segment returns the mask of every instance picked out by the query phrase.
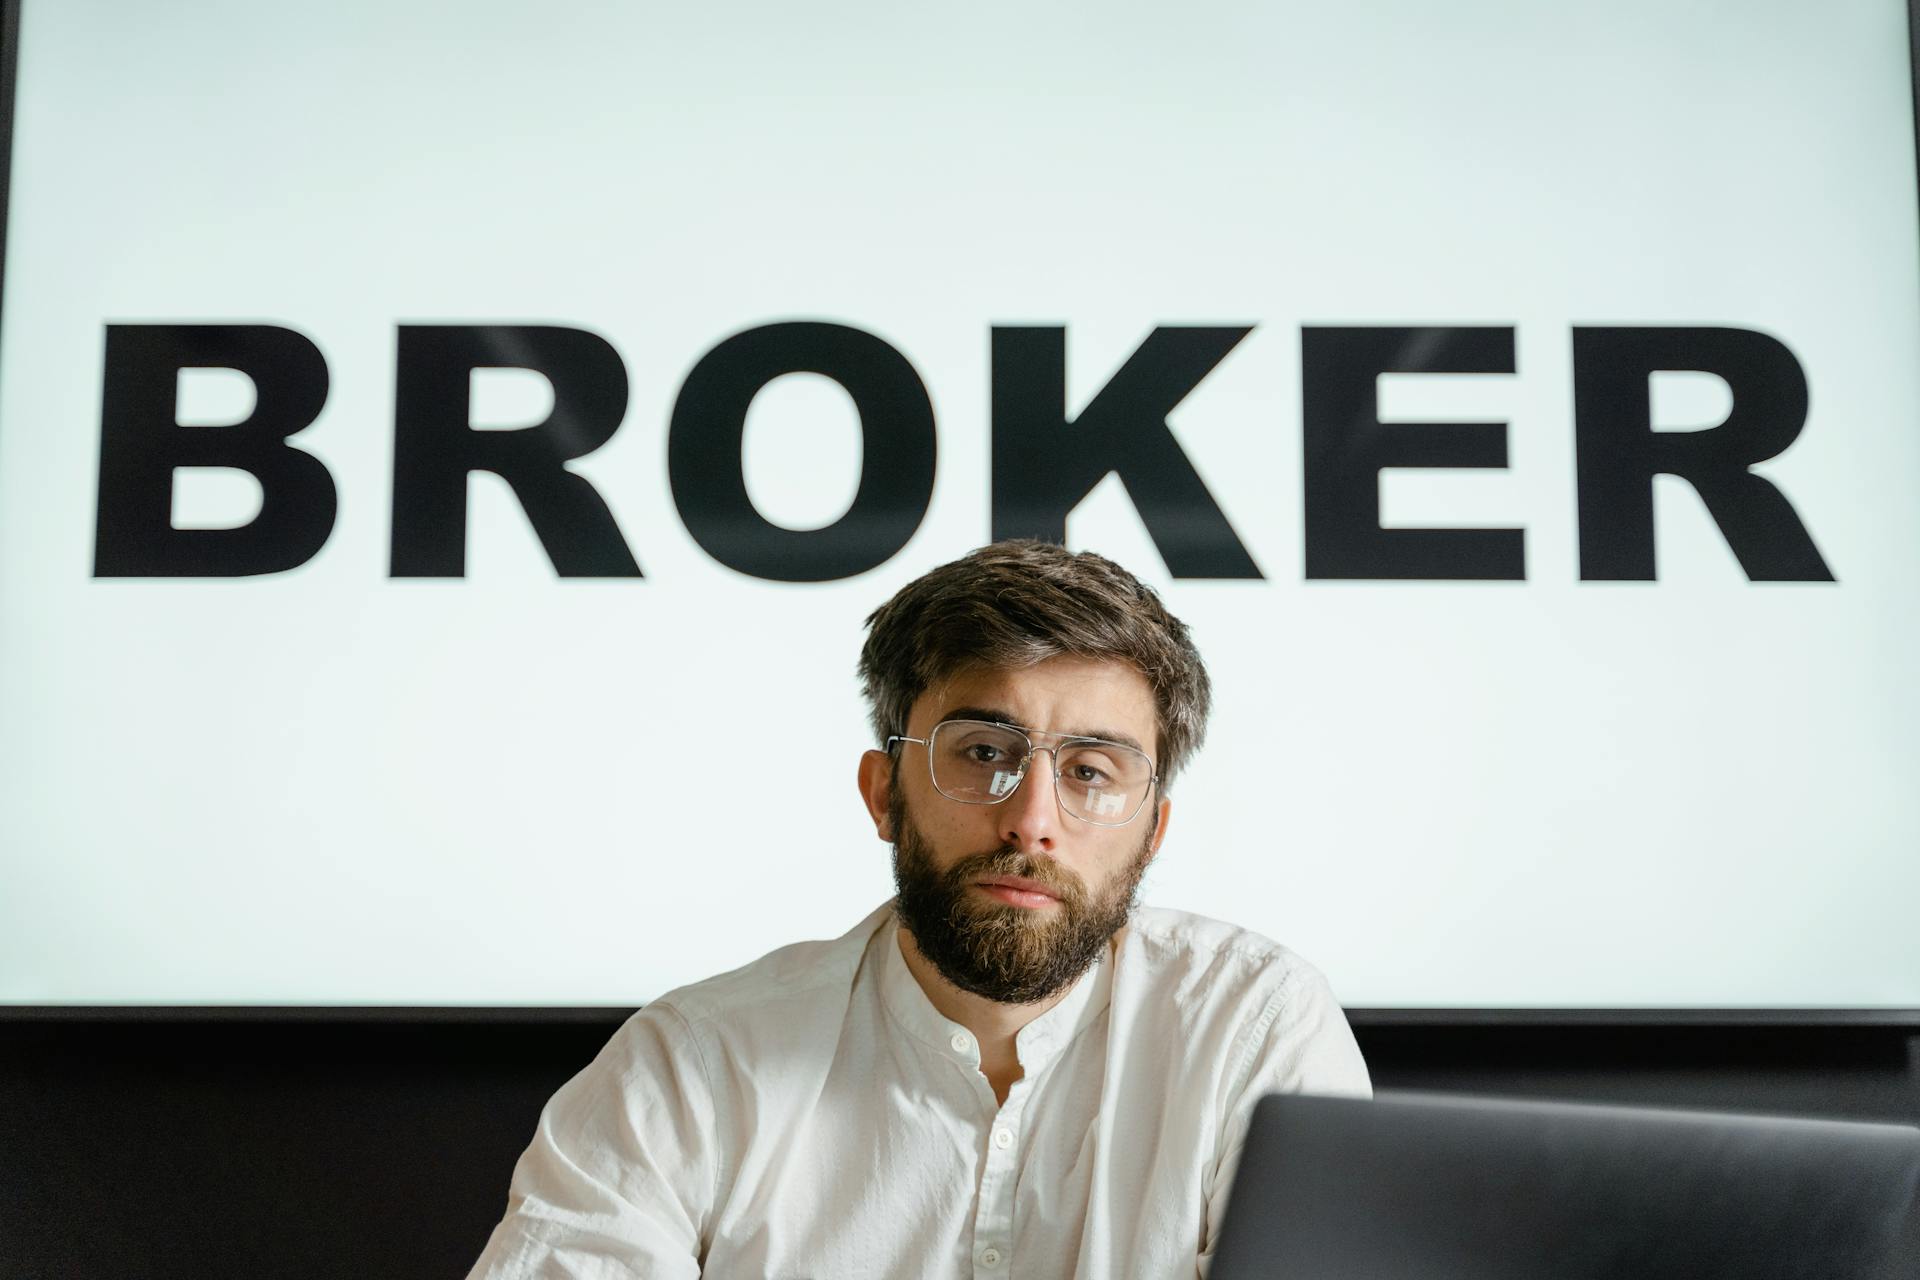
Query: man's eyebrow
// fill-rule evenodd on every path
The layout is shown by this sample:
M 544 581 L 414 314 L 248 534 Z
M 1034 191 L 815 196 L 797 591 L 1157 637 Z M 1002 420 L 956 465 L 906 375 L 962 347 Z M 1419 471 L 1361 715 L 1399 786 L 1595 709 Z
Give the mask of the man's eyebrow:
M 938 721 L 955 720 L 975 720 L 1014 725 L 1018 723 L 1014 716 L 1003 709 L 967 706 L 949 709 L 941 714 Z
M 1130 747 L 1145 754 L 1145 750 L 1137 740 L 1130 735 L 1119 731 L 1107 729 L 1039 730 L 1033 726 L 1026 726 L 1005 709 L 976 707 L 959 707 L 946 710 L 940 717 L 940 721 L 953 720 L 975 720 L 993 722 L 1055 734 L 1062 737 L 1098 739 Z
M 1114 730 L 1092 729 L 1063 734 L 1068 737 L 1097 739 L 1133 748 L 1146 754 L 1144 747 L 1130 735 Z

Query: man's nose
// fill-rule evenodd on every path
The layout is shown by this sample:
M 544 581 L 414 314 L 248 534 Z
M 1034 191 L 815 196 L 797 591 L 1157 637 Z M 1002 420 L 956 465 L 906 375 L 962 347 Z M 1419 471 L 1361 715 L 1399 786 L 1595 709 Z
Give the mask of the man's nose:
M 1029 757 L 1024 778 L 1017 789 L 999 807 L 1001 814 L 1001 837 L 1005 843 L 1017 849 L 1051 852 L 1058 835 L 1061 820 L 1051 748 L 1036 748 Z

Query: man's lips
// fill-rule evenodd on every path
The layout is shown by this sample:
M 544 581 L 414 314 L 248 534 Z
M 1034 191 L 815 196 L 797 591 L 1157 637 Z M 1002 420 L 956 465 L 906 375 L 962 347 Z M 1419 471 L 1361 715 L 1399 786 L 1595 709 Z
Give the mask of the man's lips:
M 1028 908 L 1041 908 L 1057 904 L 1059 900 L 1056 894 L 1041 882 L 1017 876 L 987 876 L 974 881 L 975 885 L 993 897 L 1008 904 Z

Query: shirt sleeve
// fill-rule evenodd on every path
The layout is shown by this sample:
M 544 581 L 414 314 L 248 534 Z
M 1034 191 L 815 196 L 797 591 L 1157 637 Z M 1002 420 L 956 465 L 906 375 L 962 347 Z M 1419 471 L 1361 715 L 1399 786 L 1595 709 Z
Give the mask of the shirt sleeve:
M 697 1277 L 717 1184 L 717 1152 L 712 1089 L 692 1030 L 677 1009 L 657 1002 L 631 1017 L 590 1065 L 559 1090 L 543 1109 L 533 1140 L 514 1168 L 506 1216 L 496 1227 L 468 1280 L 676 1280 Z
M 1275 999 L 1253 1031 L 1253 1049 L 1248 1067 L 1238 1074 L 1241 1083 L 1230 1091 L 1223 1112 L 1222 1151 L 1207 1191 L 1205 1234 L 1199 1260 L 1199 1275 L 1206 1276 L 1225 1215 L 1232 1185 L 1243 1153 L 1254 1107 L 1261 1098 L 1276 1092 L 1371 1097 L 1372 1091 L 1368 1070 L 1343 1011 L 1323 975 L 1304 964 Z

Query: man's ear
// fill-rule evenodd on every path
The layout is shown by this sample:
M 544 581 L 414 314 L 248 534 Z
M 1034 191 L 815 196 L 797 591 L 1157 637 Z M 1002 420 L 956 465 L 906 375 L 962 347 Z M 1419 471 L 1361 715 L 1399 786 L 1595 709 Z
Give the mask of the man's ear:
M 893 760 L 887 753 L 870 749 L 861 756 L 858 772 L 858 782 L 863 801 L 875 825 L 877 835 L 882 841 L 891 842 L 895 840 L 890 813 L 893 770 Z
M 1156 808 L 1156 821 L 1154 830 L 1148 844 L 1148 858 L 1156 855 L 1166 835 L 1170 819 L 1171 807 L 1170 799 L 1163 798 L 1158 801 Z

